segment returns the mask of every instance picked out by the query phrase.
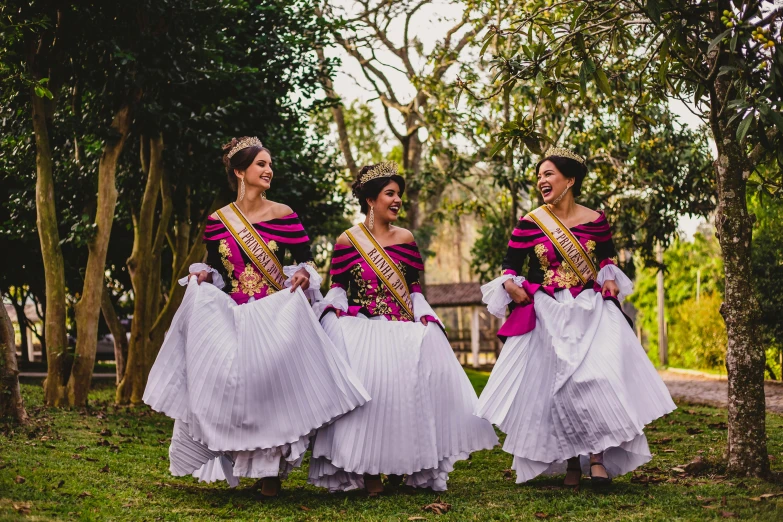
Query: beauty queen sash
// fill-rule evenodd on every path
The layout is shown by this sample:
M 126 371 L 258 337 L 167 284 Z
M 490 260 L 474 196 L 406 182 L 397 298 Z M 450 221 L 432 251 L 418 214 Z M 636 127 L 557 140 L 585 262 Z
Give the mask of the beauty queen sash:
M 250 223 L 241 211 L 233 202 L 215 212 L 237 242 L 266 280 L 268 284 L 278 291 L 284 287 L 285 277 L 282 266 L 276 256 L 270 249 L 264 240 Z
M 573 235 L 568 227 L 564 225 L 546 205 L 542 206 L 527 214 L 548 237 L 580 280 L 583 286 L 590 280 L 595 280 L 597 273 L 595 266 L 590 257 L 579 242 Z
M 346 231 L 347 237 L 363 258 L 370 266 L 398 303 L 410 318 L 414 318 L 412 299 L 406 282 L 402 273 L 385 250 L 380 245 L 364 224 L 360 224 Z

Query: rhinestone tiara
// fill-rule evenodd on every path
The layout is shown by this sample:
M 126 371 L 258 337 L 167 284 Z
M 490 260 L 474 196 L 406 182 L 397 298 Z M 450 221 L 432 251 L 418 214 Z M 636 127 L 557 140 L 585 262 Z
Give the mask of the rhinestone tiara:
M 569 158 L 578 162 L 583 165 L 585 165 L 585 159 L 568 149 L 561 147 L 551 147 L 544 153 L 544 158 L 552 157 L 552 156 Z
M 238 152 L 243 149 L 255 146 L 259 148 L 263 146 L 260 140 L 256 137 L 246 137 L 238 142 L 229 152 L 227 156 L 230 159 Z
M 394 161 L 381 162 L 361 177 L 359 182 L 363 185 L 369 181 L 377 178 L 390 177 L 398 174 L 398 166 Z

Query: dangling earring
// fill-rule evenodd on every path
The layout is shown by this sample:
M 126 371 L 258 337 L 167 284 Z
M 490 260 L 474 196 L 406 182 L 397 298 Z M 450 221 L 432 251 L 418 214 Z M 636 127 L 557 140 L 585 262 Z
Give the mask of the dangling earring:
M 263 200 L 267 200 L 266 191 L 264 191 L 263 193 L 262 191 L 261 199 Z
M 242 201 L 244 199 L 245 193 L 245 184 L 244 179 L 241 179 L 241 183 L 240 192 L 239 201 Z
M 555 206 L 560 202 L 571 187 L 570 184 L 561 194 L 561 195 L 556 198 L 552 203 L 553 206 Z
M 369 215 L 369 226 L 370 230 L 373 230 L 374 228 L 374 209 L 371 207 Z

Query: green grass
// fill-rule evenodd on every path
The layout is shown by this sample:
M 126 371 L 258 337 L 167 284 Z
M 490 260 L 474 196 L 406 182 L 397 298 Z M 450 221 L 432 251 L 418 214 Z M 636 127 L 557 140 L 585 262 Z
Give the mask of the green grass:
M 587 484 L 577 492 L 560 488 L 561 477 L 538 478 L 525 485 L 514 484 L 510 456 L 499 449 L 475 453 L 470 460 L 459 463 L 449 482 L 449 491 L 439 494 L 405 488 L 372 499 L 362 492 L 331 494 L 306 484 L 306 465 L 292 473 L 279 499 L 263 499 L 251 487 L 254 481 L 245 478 L 236 490 L 220 485 L 199 484 L 192 478 L 172 478 L 168 473 L 167 449 L 173 421 L 146 408 L 113 407 L 113 385 L 101 382 L 91 394 L 91 408 L 79 412 L 43 408 L 40 383 L 22 385 L 33 424 L 29 429 L 6 430 L 0 437 L 0 520 L 340 520 L 630 520 L 715 520 L 731 513 L 744 520 L 781 520 L 783 497 L 753 500 L 762 494 L 783 492 L 782 484 L 724 477 L 720 458 L 726 445 L 725 410 L 682 405 L 679 410 L 653 424 L 647 434 L 656 457 L 642 469 L 616 480 L 608 493 L 594 493 Z M 768 415 L 767 426 L 773 470 L 783 472 L 783 416 Z M 701 455 L 712 464 L 697 476 L 683 475 L 672 468 L 689 462 Z M 439 498 L 452 505 L 450 511 L 440 516 L 421 509 Z M 466 371 L 478 390 L 486 383 L 487 374 Z M 17 512 L 29 504 L 30 515 Z M 16 476 L 24 477 L 24 482 L 16 483 Z

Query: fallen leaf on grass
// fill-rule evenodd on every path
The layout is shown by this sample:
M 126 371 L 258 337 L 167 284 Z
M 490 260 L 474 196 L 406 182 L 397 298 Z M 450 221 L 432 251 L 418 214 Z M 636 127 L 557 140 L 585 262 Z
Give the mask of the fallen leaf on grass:
M 717 498 L 711 497 L 702 497 L 698 495 L 695 497 L 701 502 L 710 503 L 708 502 L 713 502 L 717 500 Z
M 721 423 L 713 423 L 707 424 L 708 427 L 712 429 L 726 430 L 728 429 L 728 425 L 724 422 L 719 422 Z
M 76 448 L 76 451 L 81 451 L 87 448 L 87 446 L 83 445 L 81 445 Z
M 122 505 L 123 508 L 129 508 L 133 507 L 133 504 L 131 503 L 127 503 Z
M 407 519 L 409 521 L 426 520 L 426 518 L 424 517 L 416 516 L 412 516 Z
M 27 515 L 31 514 L 31 510 L 32 504 L 28 502 L 24 503 L 13 503 L 12 505 L 14 510 L 16 510 L 19 514 L 23 515 Z
M 77 498 L 81 498 L 90 497 L 93 495 L 88 491 L 84 491 L 78 495 L 77 494 Z
M 301 510 L 305 511 L 309 511 L 312 509 L 310 508 L 309 508 L 303 505 L 301 505 L 300 508 Z
M 447 512 L 451 509 L 451 504 L 446 503 L 442 502 L 441 498 L 439 496 L 436 501 L 421 508 L 426 511 L 430 511 L 438 515 L 443 514 Z
M 547 514 L 542 512 L 537 512 L 533 515 L 537 518 L 540 519 L 545 519 L 549 517 L 550 515 Z
M 664 444 L 672 442 L 672 438 L 670 437 L 666 437 L 659 439 L 650 441 L 650 444 Z
M 722 511 L 721 512 L 721 516 L 724 518 L 732 518 L 736 517 L 736 514 L 732 512 Z
M 679 466 L 678 466 L 671 468 L 671 471 L 679 473 L 684 473 L 686 472 L 685 469 Z
M 771 498 L 783 496 L 783 492 L 779 492 L 777 493 L 769 493 L 763 494 L 758 497 L 751 497 L 750 500 L 756 501 L 760 501 L 765 500 L 769 498 Z
M 84 461 L 85 460 L 89 462 L 97 462 L 98 460 L 99 459 L 89 457 L 85 457 Z
M 100 435 L 104 437 L 108 437 L 112 436 L 112 434 L 111 430 L 107 428 L 107 429 L 102 430 L 100 433 Z
M 703 430 L 696 428 L 687 428 L 686 431 L 689 435 L 693 435 L 703 433 Z
M 73 454 L 71 458 L 74 460 L 78 460 L 81 459 L 81 455 L 77 454 Z
M 514 471 L 511 469 L 507 469 L 503 470 L 503 475 L 505 480 L 512 480 L 514 477 Z
M 15 481 L 17 484 L 21 484 L 25 482 L 26 480 L 25 478 L 19 475 L 17 475 L 15 479 Z
M 709 467 L 709 463 L 701 457 L 697 457 L 685 466 L 685 472 L 692 474 L 698 473 L 703 471 Z
M 100 472 L 105 473 L 109 472 L 109 466 L 107 465 L 100 469 Z
M 664 453 L 676 453 L 676 450 L 668 448 L 663 450 Z
M 64 480 L 60 480 L 57 485 L 56 488 L 60 488 L 64 485 L 65 481 Z

